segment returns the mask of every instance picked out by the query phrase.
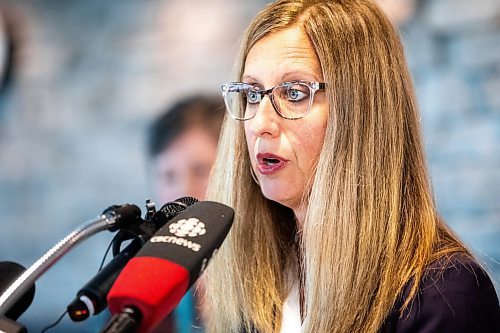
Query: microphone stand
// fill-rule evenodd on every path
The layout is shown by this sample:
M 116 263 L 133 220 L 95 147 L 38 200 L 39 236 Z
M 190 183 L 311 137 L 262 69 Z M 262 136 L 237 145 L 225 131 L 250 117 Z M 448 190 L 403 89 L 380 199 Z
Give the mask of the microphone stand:
M 65 254 L 78 243 L 99 232 L 108 229 L 113 230 L 119 222 L 121 223 L 122 215 L 120 212 L 120 207 L 117 206 L 112 209 L 108 209 L 101 215 L 95 219 L 89 221 L 78 227 L 67 236 L 55 245 L 14 281 L 14 282 L 0 297 L 0 315 L 5 315 L 8 310 L 27 292 L 38 278 L 51 267 Z M 126 209 L 123 215 L 128 215 Z M 140 216 L 140 208 L 139 210 L 139 218 Z M 123 216 L 127 218 L 130 216 Z
M 106 325 L 99 333 L 136 333 L 138 330 L 141 322 L 142 316 L 139 310 L 134 307 L 125 307 L 121 312 L 114 315 Z

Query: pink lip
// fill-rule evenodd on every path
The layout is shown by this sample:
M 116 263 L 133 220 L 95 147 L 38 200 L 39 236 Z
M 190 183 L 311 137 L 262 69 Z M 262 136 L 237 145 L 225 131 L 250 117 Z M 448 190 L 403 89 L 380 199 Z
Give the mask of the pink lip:
M 256 157 L 257 157 L 258 165 L 257 165 L 259 173 L 263 175 L 270 175 L 275 173 L 279 170 L 285 167 L 288 162 L 289 161 L 277 155 L 269 153 L 258 153 Z M 269 164 L 269 160 L 272 160 L 273 163 Z

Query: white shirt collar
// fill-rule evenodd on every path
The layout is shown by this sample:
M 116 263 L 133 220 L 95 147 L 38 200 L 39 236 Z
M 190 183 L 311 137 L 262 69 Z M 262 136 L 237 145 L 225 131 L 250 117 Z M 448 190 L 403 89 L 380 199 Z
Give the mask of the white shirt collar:
M 299 290 L 297 281 L 293 285 L 289 294 L 283 305 L 283 313 L 280 333 L 302 333 L 300 310 Z

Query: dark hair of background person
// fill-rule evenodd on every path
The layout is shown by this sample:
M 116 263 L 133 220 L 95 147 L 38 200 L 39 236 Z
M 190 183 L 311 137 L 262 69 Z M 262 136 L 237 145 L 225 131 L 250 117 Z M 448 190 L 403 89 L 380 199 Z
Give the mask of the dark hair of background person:
M 222 97 L 198 95 L 189 97 L 178 102 L 160 116 L 151 124 L 148 133 L 147 150 L 149 158 L 154 158 L 172 143 L 176 138 L 187 130 L 192 128 L 199 127 L 205 129 L 213 136 L 215 141 L 218 141 L 221 124 L 224 116 L 224 103 Z

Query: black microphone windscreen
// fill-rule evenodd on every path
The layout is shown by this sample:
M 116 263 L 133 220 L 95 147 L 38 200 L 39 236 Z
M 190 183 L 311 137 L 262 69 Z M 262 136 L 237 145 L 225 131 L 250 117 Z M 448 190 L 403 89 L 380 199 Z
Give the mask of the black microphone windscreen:
M 162 206 L 154 216 L 153 218 L 153 222 L 157 228 L 155 232 L 160 228 L 168 221 L 179 214 L 181 212 L 198 201 L 196 198 L 188 196 L 182 197 L 170 202 L 168 202 Z
M 26 269 L 21 265 L 14 262 L 7 262 L 0 262 L 0 294 L 3 294 L 10 286 Z M 5 316 L 10 319 L 17 320 L 27 309 L 31 304 L 34 298 L 35 290 L 35 285 L 33 284 L 31 288 L 6 312 Z

